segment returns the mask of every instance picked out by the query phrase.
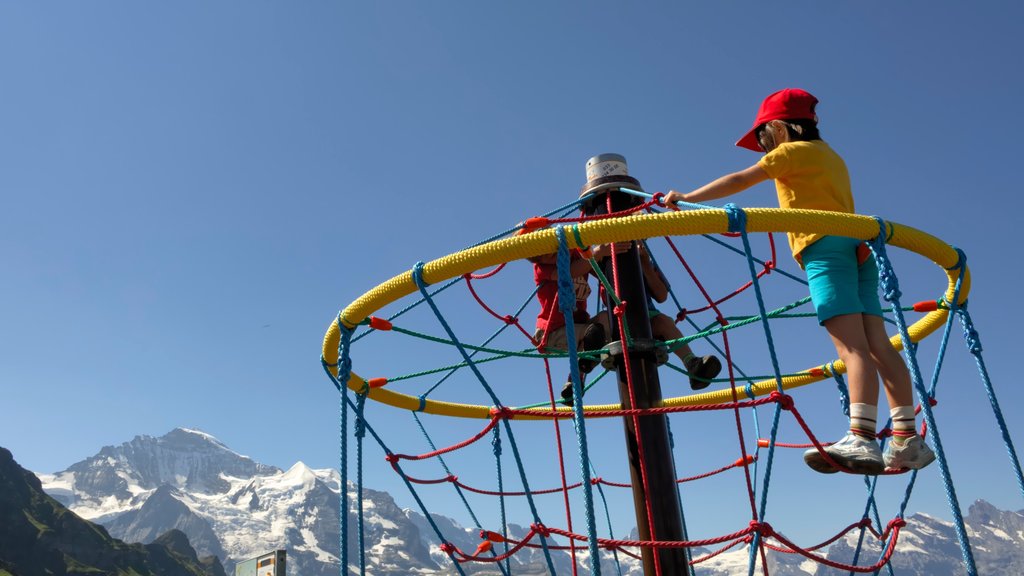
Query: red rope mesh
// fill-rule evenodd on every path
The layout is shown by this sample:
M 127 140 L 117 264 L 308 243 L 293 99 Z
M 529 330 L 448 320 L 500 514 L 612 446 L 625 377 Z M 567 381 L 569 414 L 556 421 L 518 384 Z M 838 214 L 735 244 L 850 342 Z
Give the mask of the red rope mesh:
M 690 564 L 702 563 L 743 543 L 750 544 L 759 533 L 759 551 L 764 574 L 768 574 L 765 549 L 788 554 L 799 554 L 818 563 L 838 569 L 858 573 L 874 572 L 889 562 L 894 551 L 900 528 L 906 524 L 900 517 L 891 521 L 883 534 L 879 534 L 866 518 L 845 528 L 835 536 L 815 546 L 801 548 L 773 530 L 769 524 L 757 522 L 755 497 L 749 464 L 756 462 L 756 456 L 748 455 L 744 444 L 740 409 L 776 402 L 792 414 L 812 443 L 808 444 L 775 443 L 779 447 L 817 448 L 828 462 L 841 471 L 851 472 L 835 463 L 822 448 L 829 445 L 817 440 L 793 404 L 792 398 L 777 391 L 765 398 L 740 402 L 734 373 L 728 334 L 722 333 L 733 401 L 725 404 L 672 407 L 635 408 L 588 413 L 588 417 L 630 417 L 639 437 L 639 418 L 643 416 L 707 410 L 734 410 L 742 457 L 731 464 L 709 472 L 675 480 L 679 483 L 706 478 L 736 467 L 743 467 L 753 518 L 745 530 L 714 538 L 690 541 L 659 541 L 654 531 L 650 501 L 646 502 L 651 541 L 598 539 L 599 548 L 615 550 L 637 559 L 642 557 L 629 548 L 677 548 L 725 544 L 717 550 L 694 560 Z M 420 455 L 390 454 L 386 457 L 394 469 L 410 481 L 419 484 L 451 483 L 470 492 L 492 496 L 524 496 L 528 492 L 488 491 L 464 484 L 453 474 L 437 479 L 412 478 L 398 468 L 398 460 L 423 460 L 457 450 L 473 444 L 493 429 L 499 419 L 527 415 L 553 418 L 555 429 L 562 487 L 529 491 L 536 495 L 562 493 L 566 511 L 567 531 L 535 524 L 521 541 L 506 540 L 515 545 L 501 556 L 480 557 L 490 550 L 488 539 L 470 555 L 448 542 L 441 544 L 441 550 L 457 561 L 500 562 L 526 547 L 541 548 L 540 544 L 530 543 L 536 537 L 549 538 L 552 534 L 569 538 L 568 546 L 546 546 L 550 549 L 572 551 L 574 575 L 577 569 L 576 541 L 586 542 L 588 537 L 573 533 L 568 491 L 582 487 L 582 481 L 569 485 L 566 477 L 559 419 L 572 417 L 571 413 L 557 410 L 549 362 L 545 359 L 550 409 L 512 409 L 505 407 L 492 411 L 491 420 L 481 432 L 457 444 Z M 872 566 L 854 566 L 832 561 L 813 553 L 838 540 L 856 528 L 866 529 L 881 541 L 892 535 L 881 559 Z M 753 280 L 718 300 L 712 299 L 671 239 L 665 239 L 708 304 L 702 308 L 682 311 L 676 321 L 682 320 L 686 314 L 714 310 L 720 322 L 727 325 L 718 306 L 751 287 Z M 532 342 L 532 337 L 514 317 L 500 315 L 484 302 L 476 292 L 472 280 L 492 278 L 506 266 L 502 264 L 486 273 L 464 275 L 469 291 L 487 313 L 506 324 L 512 324 Z M 655 200 L 627 210 L 598 216 L 554 219 L 536 218 L 526 232 L 557 223 L 579 222 L 624 216 L 651 207 Z M 624 358 L 631 404 L 636 406 L 628 349 Z M 772 255 L 756 278 L 769 274 L 775 265 L 775 246 L 773 237 L 769 235 Z M 643 445 L 638 436 L 638 453 L 641 469 L 641 479 L 647 491 L 648 485 L 645 473 Z M 625 334 L 624 310 L 627 304 L 623 302 L 615 311 L 620 334 Z M 620 293 L 617 259 L 613 249 L 612 274 L 616 293 Z M 611 482 L 598 477 L 591 479 L 591 483 L 630 488 L 630 484 Z M 660 555 L 654 554 L 656 574 L 661 575 Z M 759 439 L 759 445 L 766 446 L 766 439 Z M 776 540 L 780 545 L 770 543 L 769 539 Z M 886 471 L 890 474 L 905 471 Z

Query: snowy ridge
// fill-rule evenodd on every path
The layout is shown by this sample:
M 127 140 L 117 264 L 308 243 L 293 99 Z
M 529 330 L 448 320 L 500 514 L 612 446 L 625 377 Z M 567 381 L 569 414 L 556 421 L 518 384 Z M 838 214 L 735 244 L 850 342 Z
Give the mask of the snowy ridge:
M 103 523 L 113 536 L 131 542 L 149 542 L 173 527 L 185 533 L 199 555 L 218 555 L 230 575 L 236 562 L 275 548 L 288 550 L 290 575 L 335 576 L 340 572 L 340 476 L 336 470 L 315 470 L 298 461 L 288 471 L 261 464 L 235 453 L 207 433 L 177 428 L 161 438 L 141 436 L 117 447 L 104 447 L 99 453 L 58 473 L 39 475 L 45 490 L 81 516 Z M 448 555 L 440 551 L 437 536 L 420 513 L 398 508 L 389 494 L 363 488 L 367 573 L 379 576 L 454 574 Z M 972 505 L 966 519 L 980 574 L 1024 574 L 1024 513 L 999 510 L 981 500 Z M 893 561 L 894 571 L 902 576 L 927 576 L 963 573 L 962 561 L 951 523 L 919 513 L 907 519 Z M 826 568 L 799 555 L 768 552 L 768 569 L 773 576 L 830 576 L 847 573 Z M 701 576 L 748 575 L 749 550 L 740 547 L 699 564 L 695 572 Z M 464 551 L 473 551 L 480 542 L 477 529 L 464 527 L 448 517 L 434 514 L 432 518 L 447 539 Z M 549 574 L 547 563 L 540 549 L 523 549 L 510 559 L 512 574 Z M 602 574 L 642 575 L 641 562 L 625 555 L 601 551 Z M 348 520 L 352 536 L 347 544 L 350 566 L 358 568 L 356 491 L 350 482 Z M 851 562 L 858 538 L 856 530 L 831 546 L 826 553 L 830 561 Z M 572 557 L 568 551 L 550 551 L 557 574 L 572 574 Z M 868 537 L 858 564 L 871 564 L 881 552 L 879 543 Z M 493 564 L 462 564 L 465 573 L 480 576 L 501 574 Z M 576 549 L 579 576 L 589 576 L 589 551 L 585 547 Z M 511 538 L 521 539 L 528 530 L 515 524 L 507 526 Z M 694 549 L 694 558 L 708 552 Z M 566 544 L 555 537 L 550 543 Z

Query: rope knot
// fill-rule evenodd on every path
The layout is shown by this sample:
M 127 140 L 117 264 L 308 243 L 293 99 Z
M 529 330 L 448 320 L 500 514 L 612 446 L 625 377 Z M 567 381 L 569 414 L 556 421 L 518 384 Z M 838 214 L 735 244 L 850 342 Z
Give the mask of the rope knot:
M 595 485 L 599 485 L 603 482 L 603 478 L 599 477 L 595 477 L 590 480 L 591 484 Z
M 869 517 L 865 517 L 861 519 L 862 520 L 858 523 L 857 527 L 862 528 L 869 528 L 872 526 L 872 522 L 870 518 Z
M 622 300 L 621 303 L 613 308 L 614 315 L 621 317 L 626 312 L 627 302 Z
M 769 395 L 769 399 L 774 402 L 777 402 L 783 410 L 791 411 L 795 403 L 791 395 L 781 393 L 776 390 Z
M 681 322 L 685 320 L 688 314 L 688 312 L 686 309 L 682 309 L 676 314 L 675 321 L 677 323 Z
M 776 268 L 774 261 L 770 260 L 769 260 L 764 263 L 763 268 L 765 275 L 770 274 L 772 270 Z
M 516 318 L 511 315 L 507 315 L 502 318 L 506 325 L 512 325 L 516 323 Z
M 728 231 L 731 233 L 737 233 L 745 231 L 746 227 L 747 218 L 744 210 L 732 203 L 729 203 L 724 206 L 728 219 Z
M 775 531 L 769 523 L 752 520 L 749 525 L 752 531 L 756 532 L 764 538 L 775 537 Z
M 446 554 L 451 555 L 455 552 L 456 548 L 455 545 L 449 542 L 442 542 L 439 547 L 442 552 Z
M 729 326 L 729 321 L 723 316 L 719 315 L 716 317 L 716 321 L 722 326 Z
M 885 438 L 891 437 L 893 434 L 893 429 L 886 427 L 881 430 L 876 434 L 876 438 L 880 439 Z
M 423 261 L 419 261 L 413 267 L 411 275 L 412 279 L 418 288 L 423 289 L 429 285 L 423 277 L 423 269 L 425 265 Z
M 660 207 L 665 207 L 664 201 L 663 201 L 665 194 L 661 192 L 657 192 L 653 195 L 652 200 L 654 204 Z
M 505 406 L 499 406 L 495 407 L 491 407 L 489 412 L 491 417 L 495 419 L 504 419 L 506 420 L 514 418 L 514 414 L 512 413 L 511 409 Z
M 453 484 L 458 482 L 458 478 L 456 475 L 450 474 L 446 476 L 445 480 L 450 483 L 454 483 Z
M 937 405 L 938 402 L 936 398 L 932 397 L 933 398 L 929 398 L 928 403 L 929 401 L 929 405 L 933 407 Z
M 541 523 L 535 523 L 531 525 L 531 529 L 537 534 L 544 538 L 549 538 L 551 533 L 550 529 Z
M 393 453 L 389 453 L 385 455 L 385 460 L 388 462 L 393 464 L 399 461 L 400 459 L 398 455 Z
M 907 522 L 902 518 L 899 517 L 891 519 L 887 525 L 887 533 L 891 529 L 900 529 L 906 526 Z

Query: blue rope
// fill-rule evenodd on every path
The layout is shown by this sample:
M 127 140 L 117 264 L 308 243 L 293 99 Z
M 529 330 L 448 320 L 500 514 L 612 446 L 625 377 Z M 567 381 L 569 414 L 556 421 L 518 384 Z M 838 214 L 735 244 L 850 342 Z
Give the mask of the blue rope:
M 837 387 L 840 397 L 840 402 L 844 416 L 850 417 L 850 401 L 847 387 L 841 374 L 835 369 L 834 362 L 830 362 L 826 367 L 828 371 L 833 377 L 836 382 Z
M 919 396 L 920 403 L 938 459 L 941 475 L 954 521 L 954 525 L 967 571 L 969 576 L 977 576 L 977 571 L 964 522 L 932 409 L 927 391 L 924 386 L 920 370 L 899 300 L 901 294 L 897 277 L 886 252 L 885 246 L 888 230 L 886 222 L 880 218 L 876 217 L 881 232 L 869 243 L 879 268 L 879 280 L 885 299 L 893 305 L 893 313 L 901 338 L 904 343 L 904 354 L 909 365 L 913 384 Z
M 411 482 L 396 462 L 395 469 L 403 480 L 428 523 L 441 543 L 446 543 L 444 536 L 423 503 Z M 394 456 L 392 452 L 368 422 L 364 422 L 365 430 L 369 432 L 387 456 Z M 345 388 L 336 377 L 330 371 L 330 365 L 322 361 L 322 366 L 336 388 L 340 392 Z M 457 572 L 462 576 L 466 575 L 460 564 L 450 557 Z M 346 395 L 345 404 L 355 409 L 353 402 Z M 345 575 L 345 564 L 341 564 L 342 575 Z M 345 487 L 342 483 L 341 491 L 344 495 Z M 341 548 L 344 550 L 344 540 Z
M 364 498 L 363 491 L 363 440 L 365 436 L 365 425 L 364 412 L 366 396 L 368 387 L 356 394 L 356 403 L 354 433 L 356 439 L 357 453 L 357 476 L 358 534 L 360 576 L 366 576 L 365 540 Z
M 600 483 L 596 483 L 598 493 L 601 499 L 606 518 L 606 522 L 608 527 L 608 533 L 610 538 L 615 538 L 614 532 L 610 516 L 610 513 L 605 494 Z M 618 576 L 623 576 L 621 567 L 618 556 L 617 549 L 613 547 L 612 552 L 613 558 Z M 594 477 L 598 475 L 591 461 L 591 471 Z
M 687 542 L 689 538 L 685 514 L 685 509 L 681 493 L 681 484 L 676 482 L 677 499 L 679 503 L 682 532 L 682 539 Z M 688 570 L 690 576 L 695 576 L 695 569 L 692 563 L 692 552 L 690 547 L 683 548 L 687 564 Z M 666 419 L 666 425 L 668 432 L 671 450 L 674 456 L 675 445 L 674 438 L 672 431 L 670 419 Z M 673 455 L 672 465 L 673 463 L 673 478 L 679 477 L 675 465 L 675 460 Z
M 882 526 L 874 495 L 878 476 L 872 477 L 864 476 L 864 480 L 867 491 L 867 500 L 862 518 L 868 518 L 873 511 L 876 525 Z M 825 367 L 835 380 L 840 397 L 840 403 L 845 416 L 849 417 L 849 396 L 847 386 L 841 374 L 836 371 L 833 361 Z M 851 564 L 857 565 L 867 531 L 866 527 L 860 527 L 858 541 Z M 885 426 L 891 426 L 891 417 Z M 893 569 L 887 564 L 890 574 Z M 850 576 L 856 574 L 851 570 Z M 884 439 L 882 445 L 884 449 Z
M 497 396 L 468 354 L 443 315 L 437 307 L 426 288 L 427 284 L 423 277 L 423 262 L 417 262 L 412 271 L 412 279 L 419 289 L 425 300 L 448 335 L 486 392 L 490 396 L 495 407 L 503 407 Z M 530 490 L 526 473 L 511 426 L 506 418 L 502 418 L 502 423 L 505 428 L 513 453 L 531 512 L 535 523 L 541 524 L 536 506 Z M 541 535 L 541 544 L 548 567 L 552 575 L 556 574 L 547 542 L 547 538 Z
M 424 393 L 420 397 L 424 399 L 428 396 L 450 377 L 456 373 L 462 366 L 456 366 Z M 511 325 L 507 323 L 502 326 L 480 345 L 481 348 L 487 346 Z M 531 294 L 529 298 L 524 302 L 512 317 L 517 319 L 533 299 L 536 294 L 539 290 L 539 285 Z M 469 356 L 474 357 L 482 350 L 476 349 Z
M 340 521 L 340 567 L 342 576 L 348 572 L 348 495 L 347 436 L 348 414 L 348 382 L 351 376 L 352 361 L 350 357 L 350 349 L 352 330 L 347 328 L 339 315 L 336 321 L 340 334 L 338 354 L 338 374 L 340 410 L 340 491 L 339 517 Z
M 482 528 L 482 525 L 478 519 L 460 487 L 456 484 L 451 484 L 462 501 L 476 528 Z M 432 452 L 437 451 L 437 447 L 418 416 L 414 411 L 413 416 L 420 430 L 427 442 Z M 451 471 L 441 454 L 436 456 L 446 475 L 453 476 Z
M 974 357 L 991 406 L 1002 436 L 1019 488 L 1024 496 L 1024 475 L 1004 418 L 982 355 L 982 346 L 979 335 L 974 326 L 967 308 L 967 304 L 958 305 L 962 281 L 966 271 L 966 254 L 957 247 L 958 261 L 952 269 L 958 269 L 959 273 L 955 288 L 953 302 L 946 302 L 950 309 L 947 327 L 947 332 L 950 327 L 954 315 L 960 319 L 967 348 Z
M 564 227 L 556 227 L 555 231 L 558 242 L 557 262 L 558 276 L 558 294 L 559 306 L 565 320 L 565 330 L 568 353 L 568 359 L 573 391 L 573 422 L 576 434 L 584 500 L 585 518 L 591 562 L 591 573 L 595 576 L 601 575 L 600 557 L 597 542 L 596 522 L 594 517 L 592 485 L 589 470 L 589 459 L 585 420 L 583 410 L 583 389 L 578 364 L 574 317 L 576 301 L 573 279 L 571 275 L 571 261 Z
M 463 503 L 476 528 L 483 528 L 483 527 L 473 510 L 460 486 L 456 484 L 451 484 Z M 417 414 L 414 411 L 413 416 L 432 451 L 436 451 L 438 449 Z M 442 455 L 436 456 L 447 476 L 453 476 Z M 508 575 L 499 563 L 498 568 L 506 576 Z M 492 557 L 494 554 L 492 549 Z
M 508 542 L 506 511 L 501 460 L 502 450 L 500 434 L 500 428 L 496 426 L 493 430 L 492 449 L 495 456 L 497 473 L 500 511 L 500 517 L 503 540 L 504 554 L 508 554 L 509 547 Z M 504 562 L 504 573 L 510 574 L 510 558 L 506 558 Z M 498 567 L 501 568 L 500 562 Z
M 770 355 L 778 392 L 783 393 L 781 373 L 772 335 L 767 316 L 767 312 L 758 276 L 753 263 L 753 258 L 746 226 L 746 215 L 744 211 L 734 204 L 729 203 L 724 208 L 728 219 L 729 231 L 740 233 L 749 270 L 758 304 L 759 313 Z M 763 523 L 765 517 L 776 441 L 781 415 L 781 405 L 777 402 L 773 414 L 773 420 L 767 457 L 765 467 L 765 475 L 760 506 L 758 513 L 758 522 Z M 748 575 L 752 576 L 754 572 L 757 552 L 761 545 L 759 532 L 755 532 L 751 543 L 748 570 Z

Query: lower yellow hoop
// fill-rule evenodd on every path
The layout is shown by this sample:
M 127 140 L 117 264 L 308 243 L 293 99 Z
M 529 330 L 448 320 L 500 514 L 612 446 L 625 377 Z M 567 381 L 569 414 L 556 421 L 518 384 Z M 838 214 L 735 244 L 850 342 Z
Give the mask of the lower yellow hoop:
M 724 209 L 706 209 L 693 211 L 644 214 L 586 222 L 577 225 L 583 246 L 578 245 L 570 228 L 564 230 L 570 248 L 664 236 L 698 235 L 728 232 L 728 217 Z M 502 239 L 478 246 L 426 263 L 423 268 L 423 281 L 435 284 L 502 263 L 553 253 L 559 248 L 554 229 L 546 229 L 529 234 Z M 877 236 L 880 227 L 873 217 L 825 211 L 754 208 L 746 210 L 748 233 L 793 232 L 828 234 L 869 240 Z M 949 280 L 943 297 L 948 301 L 953 299 L 960 271 L 958 254 L 952 247 L 933 236 L 908 226 L 886 221 L 890 234 L 888 244 L 908 250 L 928 258 L 942 268 Z M 339 316 L 348 328 L 353 328 L 377 310 L 418 290 L 410 271 L 394 277 L 362 295 L 343 310 Z M 381 388 L 369 390 L 368 398 L 398 408 L 454 417 L 473 418 L 490 418 L 490 407 L 432 400 L 419 398 Z M 665 399 L 662 405 L 672 407 L 727 403 L 733 401 L 731 388 Z M 911 339 L 917 343 L 944 325 L 949 310 L 940 309 L 929 313 L 907 328 Z M 323 342 L 322 357 L 333 375 L 337 376 L 338 347 L 340 342 L 340 331 L 336 321 L 331 323 Z M 822 380 L 828 375 L 806 374 L 782 378 L 782 387 L 787 390 Z M 774 379 L 751 384 L 752 393 L 759 397 L 777 389 Z M 621 409 L 619 404 L 583 406 L 587 416 L 600 417 L 601 413 Z M 965 264 L 958 304 L 965 302 L 970 291 L 970 274 Z M 353 372 L 347 385 L 355 392 L 366 388 L 366 381 Z M 845 366 L 840 359 L 830 362 L 837 373 L 845 373 Z M 517 415 L 516 419 L 549 419 L 540 415 Z M 900 335 L 891 338 L 896 349 L 903 349 Z M 571 413 L 571 409 L 563 407 L 557 411 Z

